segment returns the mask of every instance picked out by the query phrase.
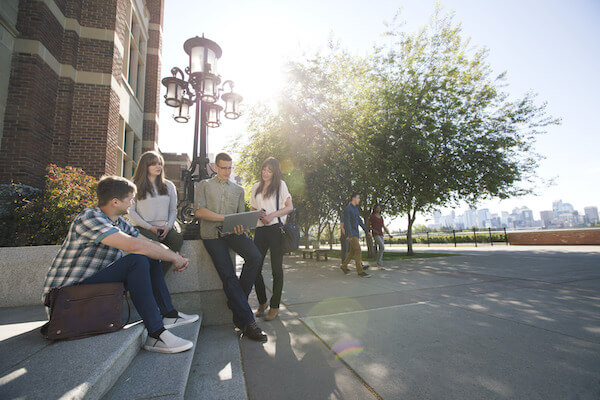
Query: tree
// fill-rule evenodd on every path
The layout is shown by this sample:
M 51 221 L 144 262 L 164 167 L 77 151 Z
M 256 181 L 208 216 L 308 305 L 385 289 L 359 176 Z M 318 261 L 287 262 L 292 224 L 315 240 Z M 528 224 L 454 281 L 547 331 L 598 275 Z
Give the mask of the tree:
M 536 168 L 540 157 L 531 150 L 537 136 L 545 126 L 560 122 L 546 115 L 545 104 L 535 105 L 535 95 L 529 93 L 514 102 L 502 90 L 505 74 L 492 79 L 492 70 L 486 61 L 487 53 L 486 49 L 474 49 L 461 36 L 460 24 L 454 23 L 452 14 L 443 15 L 439 7 L 432 17 L 431 24 L 416 34 L 410 35 L 403 33 L 397 24 L 392 24 L 387 34 L 393 40 L 390 46 L 376 49 L 372 65 L 376 80 L 374 97 L 379 105 L 378 111 L 372 115 L 369 134 L 373 152 L 380 155 L 378 162 L 386 172 L 388 179 L 385 189 L 391 200 L 387 207 L 407 217 L 407 232 L 408 254 L 412 254 L 412 228 L 417 212 L 425 212 L 463 200 L 473 204 L 482 199 L 492 197 L 505 198 L 530 192 Z

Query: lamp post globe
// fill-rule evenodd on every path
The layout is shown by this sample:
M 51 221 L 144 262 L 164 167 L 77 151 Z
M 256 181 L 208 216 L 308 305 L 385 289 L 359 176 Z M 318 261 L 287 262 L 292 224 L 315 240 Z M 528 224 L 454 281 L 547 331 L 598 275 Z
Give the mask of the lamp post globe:
M 234 85 L 233 81 L 227 80 L 221 86 L 221 78 L 217 70 L 218 61 L 222 55 L 222 48 L 215 42 L 206 38 L 197 36 L 184 42 L 184 51 L 189 55 L 189 63 L 184 72 L 176 67 L 171 69 L 172 76 L 163 78 L 162 83 L 166 88 L 165 103 L 169 106 L 177 108 L 177 114 L 173 116 L 177 122 L 186 123 L 190 120 L 189 110 L 195 103 L 196 107 L 193 152 L 190 168 L 181 172 L 184 183 L 184 195 L 178 206 L 178 212 L 180 220 L 185 223 L 193 222 L 194 183 L 198 181 L 212 177 L 215 173 L 209 166 L 207 150 L 208 127 L 215 128 L 221 126 L 220 113 L 225 109 L 224 116 L 229 119 L 236 119 L 241 115 L 239 106 L 243 96 L 233 92 Z M 217 103 L 220 98 L 224 103 L 224 107 Z M 184 74 L 188 76 L 187 81 Z

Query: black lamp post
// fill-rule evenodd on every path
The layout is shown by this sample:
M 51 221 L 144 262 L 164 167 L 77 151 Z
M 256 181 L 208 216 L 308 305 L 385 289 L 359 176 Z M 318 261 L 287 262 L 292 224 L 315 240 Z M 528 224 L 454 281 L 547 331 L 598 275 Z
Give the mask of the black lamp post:
M 185 68 L 185 73 L 189 76 L 187 82 L 183 71 L 176 67 L 171 69 L 172 77 L 166 77 L 161 81 L 168 91 L 165 96 L 165 103 L 169 106 L 177 108 L 177 112 L 174 118 L 177 122 L 188 123 L 191 105 L 196 104 L 195 128 L 194 133 L 193 155 L 190 168 L 182 172 L 182 178 L 184 182 L 184 196 L 181 200 L 178 208 L 180 220 L 187 223 L 193 221 L 194 182 L 209 178 L 214 175 L 214 171 L 209 168 L 209 161 L 207 155 L 207 134 L 208 127 L 215 128 L 221 126 L 220 113 L 224 110 L 225 118 L 236 119 L 240 116 L 239 105 L 243 97 L 233 92 L 234 83 L 228 79 L 219 87 L 221 79 L 217 72 L 217 62 L 223 52 L 218 44 L 203 37 L 194 37 L 184 42 L 184 50 L 189 56 L 189 66 Z M 217 103 L 220 98 L 224 102 L 224 106 Z

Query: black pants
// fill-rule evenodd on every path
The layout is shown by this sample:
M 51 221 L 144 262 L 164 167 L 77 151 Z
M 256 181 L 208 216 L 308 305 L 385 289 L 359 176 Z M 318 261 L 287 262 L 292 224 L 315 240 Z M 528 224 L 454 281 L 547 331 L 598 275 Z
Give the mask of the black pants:
M 281 230 L 279 224 L 265 226 L 256 228 L 254 242 L 262 255 L 262 259 L 255 283 L 255 290 L 260 304 L 266 303 L 267 299 L 264 281 L 262 275 L 262 268 L 267 251 L 270 249 L 272 276 L 273 274 L 273 291 L 270 303 L 270 307 L 275 308 L 279 308 L 282 293 L 283 283 L 283 270 L 282 266 L 283 260 L 282 239 Z

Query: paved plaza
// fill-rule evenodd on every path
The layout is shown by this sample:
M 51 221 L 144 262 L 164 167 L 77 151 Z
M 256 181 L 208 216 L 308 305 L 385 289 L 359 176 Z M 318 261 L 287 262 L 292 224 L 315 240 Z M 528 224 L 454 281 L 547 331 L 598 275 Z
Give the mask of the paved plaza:
M 335 258 L 323 263 L 292 256 L 284 258 L 285 278 L 281 317 L 271 322 L 258 321 L 270 337 L 266 345 L 240 340 L 247 391 L 250 399 L 545 399 L 600 399 L 600 247 L 510 247 L 415 249 L 419 251 L 447 252 L 447 257 L 384 262 L 384 269 L 370 269 L 371 279 L 359 279 L 351 265 L 352 274 L 343 275 Z M 270 284 L 270 266 L 265 262 L 265 283 Z M 253 294 L 253 308 L 258 305 Z

